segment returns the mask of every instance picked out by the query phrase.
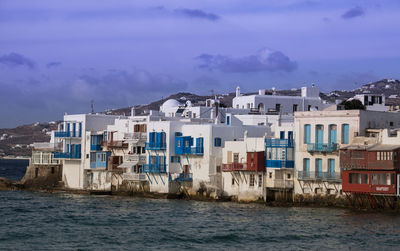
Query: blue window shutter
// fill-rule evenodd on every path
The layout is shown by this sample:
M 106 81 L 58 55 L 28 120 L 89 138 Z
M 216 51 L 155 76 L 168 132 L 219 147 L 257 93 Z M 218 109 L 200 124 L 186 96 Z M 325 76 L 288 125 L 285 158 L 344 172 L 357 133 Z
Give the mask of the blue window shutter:
M 70 130 L 70 123 L 67 123 L 67 132 L 71 131 Z
M 304 127 L 304 143 L 311 143 L 311 126 L 310 124 L 306 124 Z
M 217 138 L 214 138 L 214 146 L 217 146 Z
M 73 137 L 77 136 L 76 135 L 76 123 L 73 123 L 72 136 Z
M 230 116 L 227 116 L 227 120 L 226 121 L 227 125 L 230 125 Z
M 349 142 L 349 124 L 343 124 L 342 127 L 342 143 L 344 144 L 348 144 Z
M 79 123 L 79 137 L 83 136 L 82 135 L 82 123 Z
M 174 163 L 174 156 L 171 156 L 171 161 L 169 162 Z

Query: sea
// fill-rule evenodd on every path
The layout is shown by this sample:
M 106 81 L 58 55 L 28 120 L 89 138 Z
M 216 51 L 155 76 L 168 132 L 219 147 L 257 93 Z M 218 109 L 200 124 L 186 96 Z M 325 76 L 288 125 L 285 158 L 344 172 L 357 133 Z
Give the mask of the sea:
M 0 250 L 181 250 L 185 249 L 198 250 L 400 250 L 400 214 L 361 212 L 347 209 L 295 207 L 271 207 L 261 204 L 245 204 L 229 202 L 208 202 L 128 197 L 18 191 L 0 191 Z M 16 180 L 23 176 L 28 162 L 24 160 L 0 160 L 0 176 Z

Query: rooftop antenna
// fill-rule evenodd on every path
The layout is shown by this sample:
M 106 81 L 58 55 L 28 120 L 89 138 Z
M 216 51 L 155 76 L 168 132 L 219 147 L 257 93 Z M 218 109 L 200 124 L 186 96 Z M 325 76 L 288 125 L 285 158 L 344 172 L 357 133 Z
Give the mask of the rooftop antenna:
M 91 100 L 91 114 L 94 114 L 94 100 Z

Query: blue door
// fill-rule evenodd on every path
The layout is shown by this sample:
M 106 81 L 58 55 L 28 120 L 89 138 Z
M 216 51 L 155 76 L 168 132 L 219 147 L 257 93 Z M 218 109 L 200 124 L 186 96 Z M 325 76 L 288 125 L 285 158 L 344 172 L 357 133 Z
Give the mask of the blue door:
M 317 165 L 315 166 L 316 172 L 316 177 L 318 178 L 322 178 L 322 159 L 318 158 L 317 157 L 315 164 Z
M 329 128 L 329 144 L 333 144 L 337 143 L 337 126 L 335 125 L 330 125 Z
M 335 176 L 335 159 L 328 159 L 328 174 L 330 178 L 334 178 Z
M 323 136 L 324 132 L 323 125 L 317 125 L 316 128 L 316 143 L 318 144 L 322 144 L 323 142 Z
M 303 176 L 305 177 L 309 177 L 310 175 L 310 160 L 309 158 L 305 158 L 303 162 Z

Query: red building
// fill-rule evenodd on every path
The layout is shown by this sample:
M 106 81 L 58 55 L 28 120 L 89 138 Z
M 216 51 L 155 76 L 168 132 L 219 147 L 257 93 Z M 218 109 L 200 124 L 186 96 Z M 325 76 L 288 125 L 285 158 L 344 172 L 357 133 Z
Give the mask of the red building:
M 391 145 L 379 144 L 381 145 L 367 146 L 362 146 L 358 145 L 354 146 L 350 146 L 340 149 L 340 161 L 342 172 L 342 191 L 346 193 L 358 194 L 381 195 L 400 195 L 399 181 L 400 179 L 400 145 Z

